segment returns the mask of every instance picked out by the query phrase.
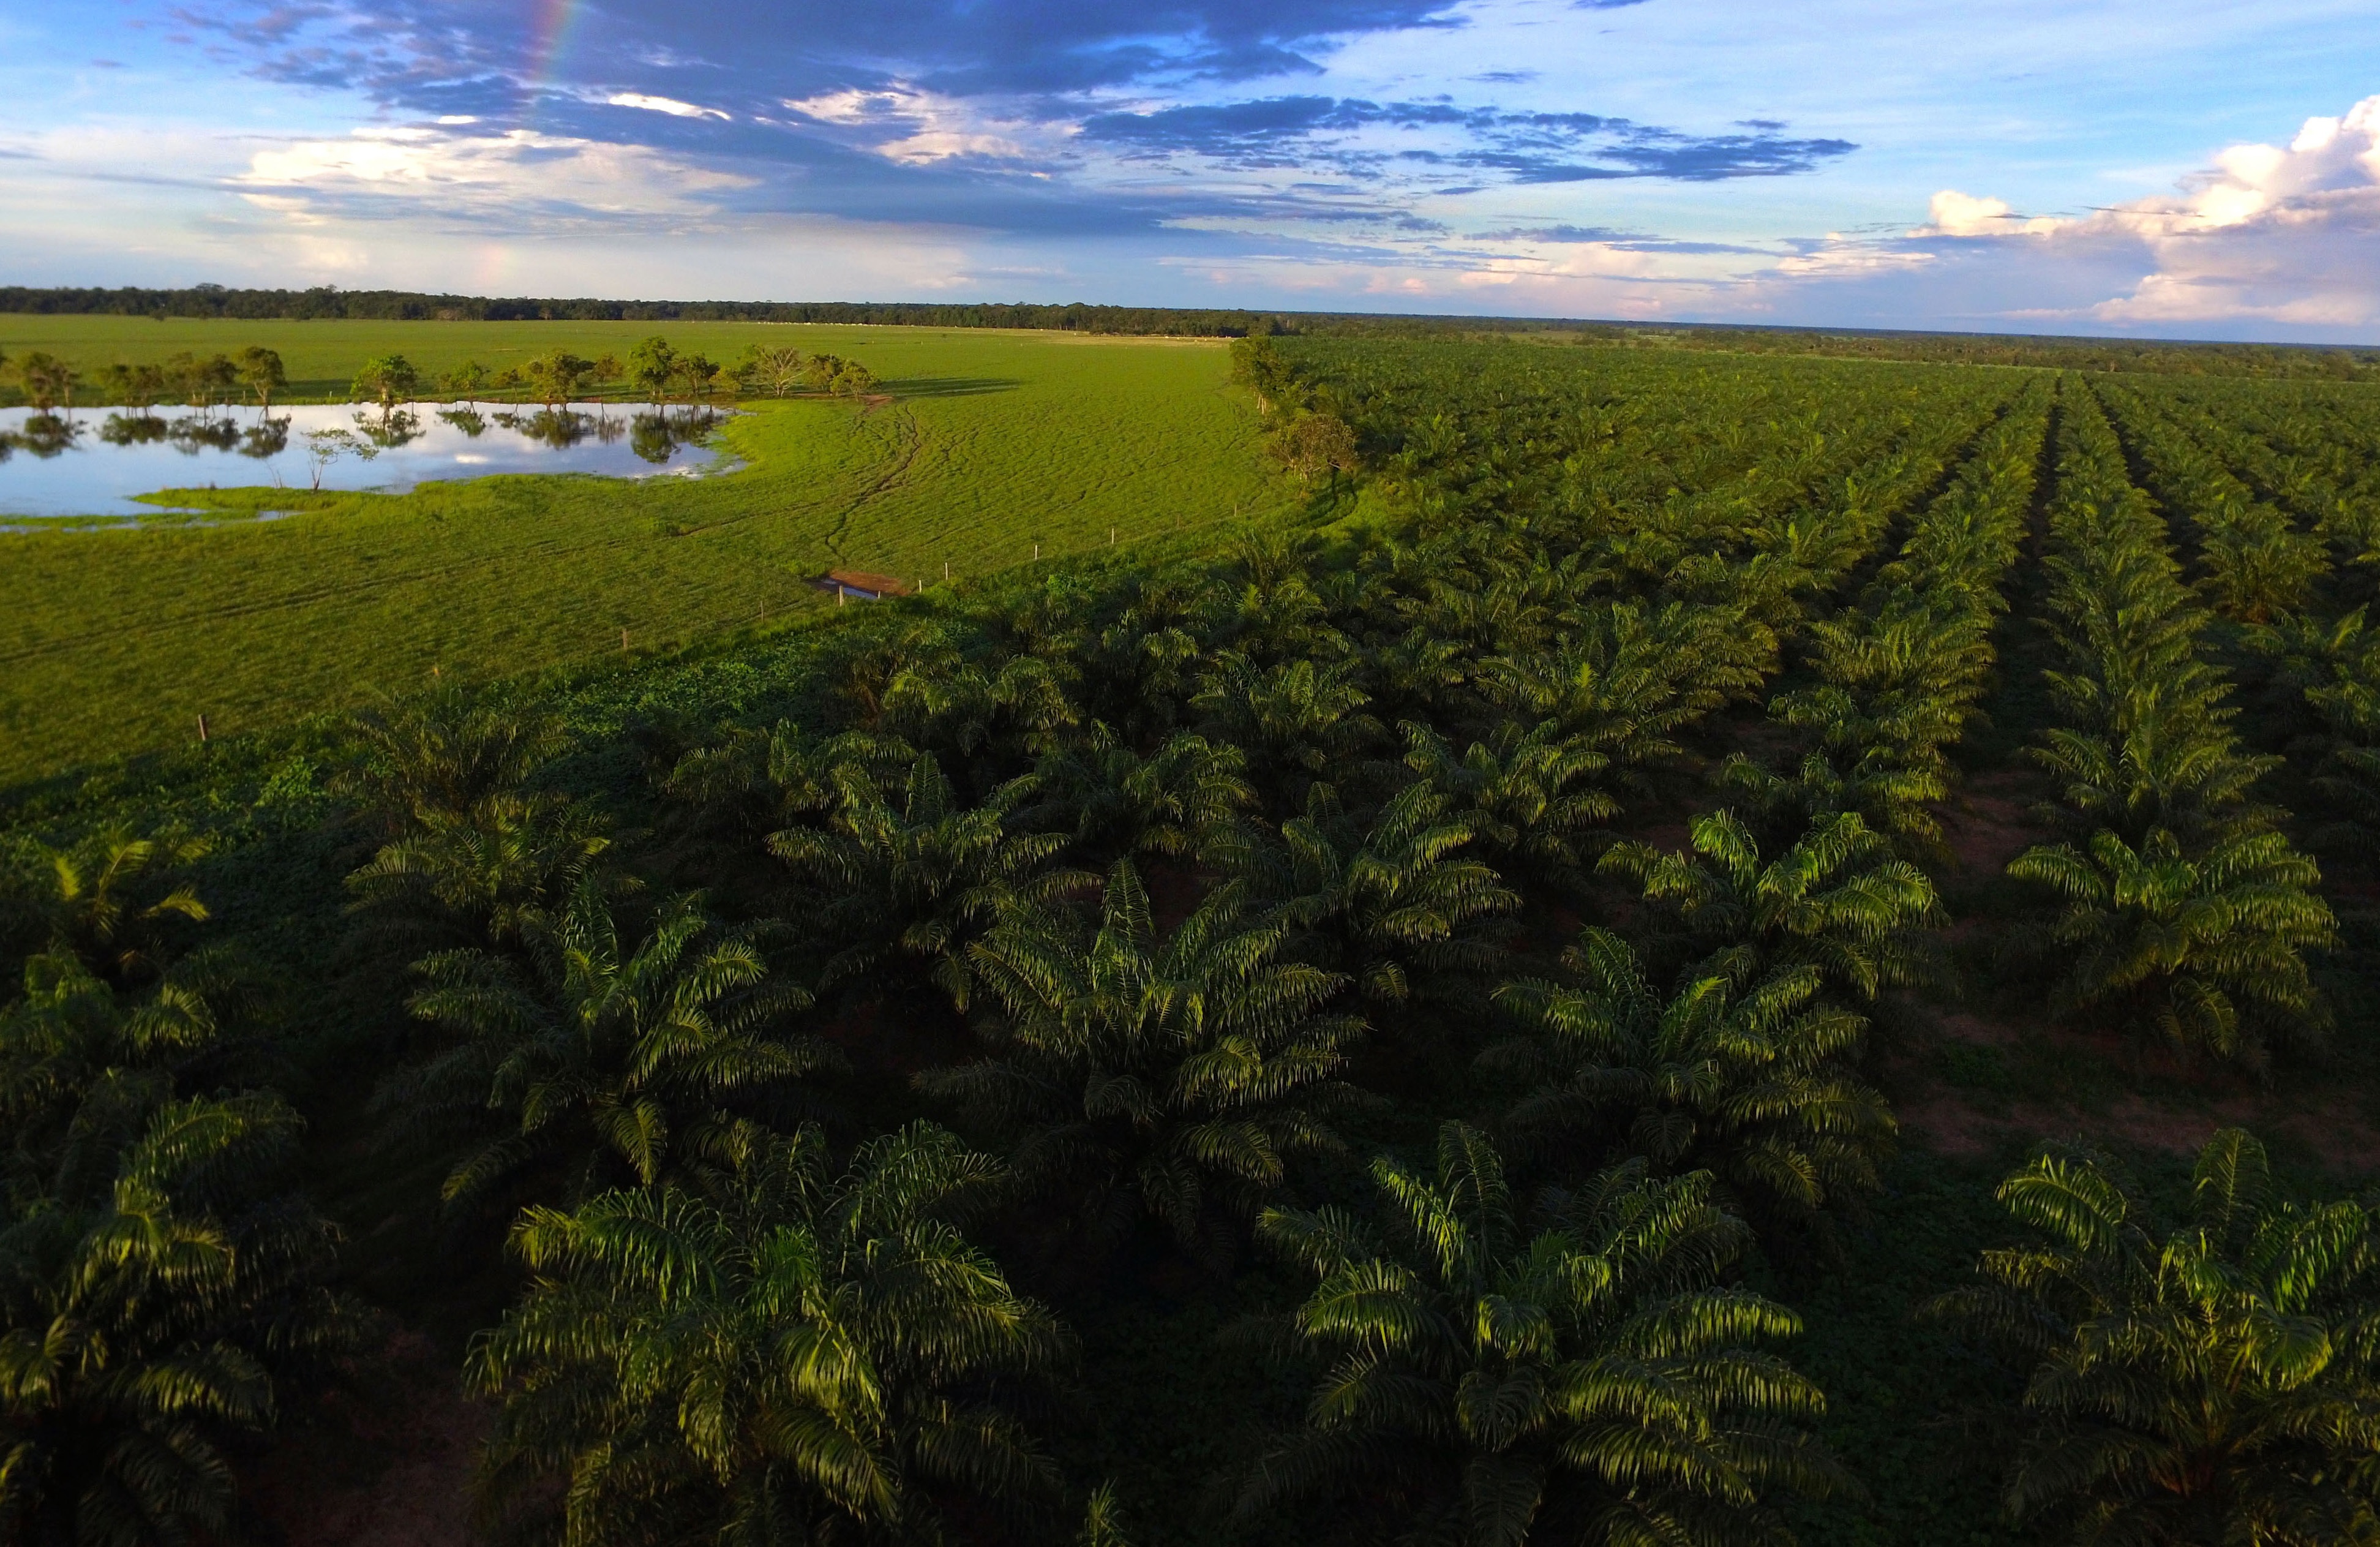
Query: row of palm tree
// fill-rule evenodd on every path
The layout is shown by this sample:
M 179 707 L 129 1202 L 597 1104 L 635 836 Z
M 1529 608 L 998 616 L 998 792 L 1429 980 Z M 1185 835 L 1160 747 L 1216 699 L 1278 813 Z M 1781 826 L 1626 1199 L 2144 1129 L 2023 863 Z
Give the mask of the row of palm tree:
M 1809 625 L 1804 652 L 1813 684 L 1778 695 L 1768 706 L 1771 719 L 1794 732 L 1800 761 L 1777 771 L 1738 753 L 1722 774 L 1768 810 L 1794 810 L 1812 819 L 1848 810 L 1919 855 L 1939 858 L 1943 830 L 1936 813 L 1954 783 L 1950 756 L 1993 681 L 1995 628 L 2008 606 L 2006 586 L 2022 542 L 2052 393 L 2047 382 L 2036 382 L 1978 439 L 1940 495 L 1911 517 L 1900 552 L 1841 613 Z
M 2277 563 L 2294 581 L 2245 620 L 2244 642 L 2271 670 L 2283 697 L 2300 699 L 2313 722 L 2303 727 L 2327 742 L 2311 784 L 2334 807 L 2309 834 L 2322 851 L 2364 861 L 2380 849 L 2380 667 L 2367 623 L 2374 599 L 2370 557 L 2379 541 L 2368 470 L 2360 465 L 2352 423 L 2306 404 L 2274 422 L 2231 422 L 2246 405 L 2157 404 L 2130 394 L 2110 397 L 2142 452 L 2162 501 L 2204 527 L 2229 520 L 2232 511 L 2252 510 L 2256 525 L 2276 530 Z M 2204 561 L 2212 568 L 2219 560 L 2210 547 Z
M 2055 933 L 2072 956 L 2056 1002 L 2070 1010 L 2106 1015 L 2185 1050 L 2256 1063 L 2273 1039 L 2312 1034 L 2323 1017 L 2305 954 L 2330 943 L 2335 930 L 2313 861 L 2295 849 L 2278 825 L 2281 813 L 2254 800 L 2255 784 L 2277 763 L 2240 748 L 2228 682 L 2200 646 L 2207 616 L 2193 602 L 2167 547 L 2164 524 L 2130 480 L 2119 444 L 2095 397 L 2072 385 L 2062 394 L 2058 493 L 2050 508 L 2053 626 L 2070 664 L 2048 677 L 2063 715 L 2034 754 L 2059 786 L 2066 841 L 2034 847 L 2010 863 L 2010 874 L 2046 886 L 2066 902 Z

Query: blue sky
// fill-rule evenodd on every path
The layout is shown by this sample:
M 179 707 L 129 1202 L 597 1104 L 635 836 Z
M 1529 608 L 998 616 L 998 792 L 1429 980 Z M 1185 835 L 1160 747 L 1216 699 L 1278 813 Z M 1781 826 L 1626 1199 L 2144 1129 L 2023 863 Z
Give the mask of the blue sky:
M 0 2 L 0 280 L 29 283 L 344 284 L 491 293 L 692 298 L 1087 300 L 2380 342 L 2380 0 L 1745 3 L 1742 0 L 920 0 L 754 6 L 685 0 L 287 0 Z

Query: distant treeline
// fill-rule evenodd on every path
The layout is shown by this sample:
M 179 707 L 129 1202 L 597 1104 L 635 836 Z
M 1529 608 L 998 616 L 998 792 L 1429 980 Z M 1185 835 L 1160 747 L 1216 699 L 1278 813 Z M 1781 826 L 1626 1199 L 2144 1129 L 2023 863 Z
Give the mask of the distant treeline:
M 2380 349 L 2334 347 L 1895 332 L 1842 332 L 1779 328 L 1746 328 L 1686 324 L 1655 327 L 1592 324 L 1581 329 L 1585 341 L 1758 354 L 1797 354 L 2139 373 L 2339 380 L 2380 380 Z
M 200 285 L 179 289 L 0 286 L 0 313 L 135 315 L 256 320 L 748 322 L 1062 331 L 1107 335 L 1234 338 L 1252 335 L 1402 336 L 1548 334 L 1572 336 L 1582 343 L 1767 354 L 1798 354 L 2140 373 L 2380 381 L 2380 348 L 1670 323 L 1649 324 L 1588 320 L 1120 307 L 1086 304 L 665 301 L 482 297 L 327 287 L 260 290 Z
M 1234 337 L 1247 335 L 1312 331 L 1318 321 L 1337 324 L 1333 331 L 1356 331 L 1363 323 L 1385 323 L 1401 330 L 1415 320 L 1355 316 L 1328 318 L 1253 311 L 1069 305 L 813 302 L 692 302 L 480 297 L 321 287 L 299 290 L 243 290 L 204 285 L 183 289 L 0 287 L 0 313 L 98 314 L 261 320 L 757 322 L 1073 331 L 1103 334 Z

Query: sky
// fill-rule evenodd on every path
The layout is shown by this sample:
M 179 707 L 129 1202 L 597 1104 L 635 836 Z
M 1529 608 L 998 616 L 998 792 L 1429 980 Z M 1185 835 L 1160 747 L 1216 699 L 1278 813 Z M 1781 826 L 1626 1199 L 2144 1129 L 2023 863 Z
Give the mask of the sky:
M 379 286 L 483 294 L 670 298 L 1074 301 L 2380 344 L 2380 0 L 0 0 L 0 283 Z

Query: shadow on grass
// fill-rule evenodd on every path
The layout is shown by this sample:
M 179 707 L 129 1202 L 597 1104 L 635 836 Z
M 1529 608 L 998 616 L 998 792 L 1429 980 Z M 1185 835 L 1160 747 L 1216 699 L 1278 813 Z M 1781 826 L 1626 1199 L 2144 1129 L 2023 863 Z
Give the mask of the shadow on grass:
M 1019 379 L 997 377 L 917 377 L 891 380 L 883 383 L 883 389 L 899 398 L 950 397 L 988 395 L 1014 390 L 1025 384 Z

